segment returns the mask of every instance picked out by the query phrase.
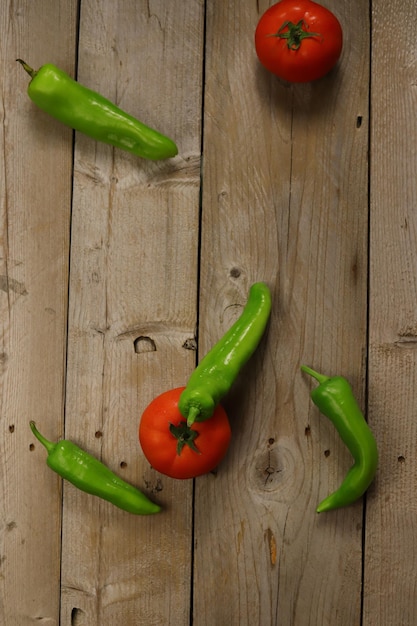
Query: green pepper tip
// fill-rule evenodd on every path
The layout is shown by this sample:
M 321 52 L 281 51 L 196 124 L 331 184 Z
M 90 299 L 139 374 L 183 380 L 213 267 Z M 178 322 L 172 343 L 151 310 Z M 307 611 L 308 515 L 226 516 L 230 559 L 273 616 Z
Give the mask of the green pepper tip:
M 190 427 L 192 426 L 200 413 L 200 409 L 196 406 L 191 406 L 187 417 L 187 426 Z
M 316 508 L 316 513 L 319 514 L 323 512 L 330 510 L 327 504 L 328 497 L 322 501 L 320 503 Z

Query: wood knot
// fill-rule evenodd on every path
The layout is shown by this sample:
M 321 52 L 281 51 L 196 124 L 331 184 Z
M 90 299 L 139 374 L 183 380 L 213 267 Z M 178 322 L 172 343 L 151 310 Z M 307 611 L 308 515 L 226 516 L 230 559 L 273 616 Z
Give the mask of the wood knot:
M 274 489 L 276 484 L 280 479 L 279 475 L 283 470 L 282 462 L 276 449 L 274 450 L 270 448 L 260 455 L 256 468 L 259 484 L 262 485 L 263 489 L 270 490 Z
M 263 449 L 259 449 L 255 455 L 250 470 L 250 475 L 249 480 L 253 490 L 264 495 L 269 494 L 274 494 L 274 498 L 278 496 L 279 501 L 289 502 L 293 501 L 302 486 L 304 473 L 304 467 L 301 456 L 297 454 L 297 448 L 294 448 L 294 443 L 289 439 L 282 439 L 276 440 L 270 438 L 265 441 Z

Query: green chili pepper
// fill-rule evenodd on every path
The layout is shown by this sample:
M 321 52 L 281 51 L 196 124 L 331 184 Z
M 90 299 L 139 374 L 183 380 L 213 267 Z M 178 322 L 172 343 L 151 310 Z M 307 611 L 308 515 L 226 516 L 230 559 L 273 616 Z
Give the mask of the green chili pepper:
M 271 296 L 269 288 L 265 283 L 259 282 L 252 285 L 249 292 L 248 300 L 241 315 L 221 339 L 205 356 L 189 378 L 187 385 L 180 397 L 178 405 L 180 411 L 190 427 L 195 421 L 200 422 L 210 418 L 221 399 L 230 389 L 240 370 L 253 354 L 261 339 L 269 318 L 271 307 Z
M 130 152 L 138 156 L 154 160 L 170 158 L 175 156 L 178 152 L 176 144 L 169 138 L 150 128 L 125 112 L 99 94 L 73 80 L 69 75 L 52 64 L 43 65 L 39 70 L 35 71 L 22 60 L 16 59 L 32 78 L 28 87 L 28 95 L 37 106 L 66 125 L 94 139 Z
M 311 393 L 312 400 L 324 415 L 332 421 L 345 444 L 354 458 L 354 462 L 341 485 L 337 490 L 322 501 L 317 508 L 317 512 L 327 511 L 351 504 L 361 497 L 369 487 L 376 473 L 378 462 L 378 453 L 376 441 L 361 411 L 348 381 L 342 376 L 328 377 L 318 373 L 306 366 L 301 366 L 302 370 L 315 378 L 320 383 Z
M 46 449 L 48 453 L 47 464 L 52 470 L 81 490 L 89 494 L 97 496 L 128 512 L 139 515 L 145 515 L 157 513 L 162 509 L 152 502 L 140 491 L 117 476 L 105 465 L 97 459 L 77 446 L 72 441 L 62 440 L 56 443 L 47 440 L 37 429 L 35 423 L 31 421 L 30 426 L 34 435 Z

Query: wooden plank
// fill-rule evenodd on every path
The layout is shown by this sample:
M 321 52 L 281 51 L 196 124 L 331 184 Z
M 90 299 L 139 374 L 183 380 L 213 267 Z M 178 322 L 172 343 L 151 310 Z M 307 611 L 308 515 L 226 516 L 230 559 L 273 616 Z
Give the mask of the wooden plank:
M 226 403 L 232 423 L 233 443 L 217 474 L 199 478 L 196 483 L 194 621 L 196 625 L 310 624 L 347 625 L 360 624 L 361 592 L 361 504 L 320 517 L 314 512 L 319 500 L 340 484 L 351 460 L 330 423 L 313 408 L 309 396 L 310 383 L 298 372 L 301 361 L 329 373 L 342 373 L 350 379 L 359 398 L 363 402 L 365 371 L 367 293 L 367 228 L 368 58 L 369 36 L 366 1 L 351 5 L 335 0 L 326 4 L 340 17 L 347 40 L 338 70 L 312 85 L 285 86 L 258 66 L 253 47 L 253 34 L 259 17 L 269 2 L 247 3 L 219 1 L 207 4 L 207 26 L 199 353 L 203 356 L 238 315 L 252 281 L 266 280 L 273 291 L 273 311 L 269 330 L 257 354 L 240 377 Z
M 315 504 L 340 482 L 351 460 L 332 427 L 313 407 L 308 396 L 311 383 L 298 373 L 300 362 L 347 375 L 364 407 L 366 298 L 366 150 L 368 127 L 368 7 L 363 0 L 347 6 L 339 0 L 326 3 L 343 19 L 345 47 L 339 71 L 312 86 L 288 87 L 262 72 L 253 53 L 253 29 L 267 3 L 207 2 L 207 75 L 205 115 L 199 356 L 209 349 L 239 314 L 252 281 L 266 279 L 273 290 L 274 306 L 270 327 L 258 353 L 237 382 L 226 403 L 233 426 L 233 444 L 218 473 L 196 480 L 194 587 L 191 591 L 192 485 L 163 478 L 148 467 L 137 444 L 137 426 L 142 409 L 160 391 L 184 383 L 194 364 L 194 353 L 183 349 L 196 325 L 197 255 L 203 2 L 82 2 L 78 77 L 179 142 L 181 155 L 168 163 L 151 164 L 77 136 L 71 262 L 68 384 L 64 380 L 72 153 L 72 133 L 35 108 L 25 94 L 28 79 L 14 59 L 19 55 L 36 67 L 50 60 L 74 74 L 77 3 L 6 2 L 0 6 L 0 56 L 2 63 L 0 202 L 0 388 L 0 482 L 1 488 L 0 623 L 15 626 L 44 622 L 50 624 L 189 624 L 209 624 L 360 624 L 362 506 L 317 518 Z M 415 439 L 415 221 L 414 76 L 416 48 L 409 26 L 417 20 L 414 3 L 374 3 L 372 28 L 371 227 L 368 416 L 380 446 L 381 464 L 366 504 L 363 626 L 415 624 L 414 492 L 416 488 Z M 51 440 L 63 435 L 64 391 L 67 396 L 65 433 L 163 504 L 165 513 L 150 520 L 127 515 L 64 484 L 62 610 L 60 619 L 61 482 L 45 465 L 45 452 L 32 437 L 27 424 L 32 417 Z M 399 46 L 387 35 L 394 23 L 405 41 Z
M 0 370 L 0 488 L 1 492 L 0 557 L 0 623 L 9 626 L 23 626 L 34 623 L 59 624 L 59 604 L 61 492 L 59 478 L 46 467 L 46 450 L 30 435 L 29 420 L 34 419 L 47 437 L 57 437 L 62 433 L 63 417 L 62 390 L 64 385 L 70 204 L 72 172 L 72 133 L 34 106 L 25 93 L 30 78 L 14 60 L 20 56 L 36 68 L 46 62 L 53 62 L 72 72 L 75 53 L 76 1 L 52 4 L 47 1 L 14 3 L 7 0 L 0 5 L 0 49 L 2 85 L 0 136 L 0 305 L 1 309 Z
M 415 452 L 417 387 L 416 322 L 417 308 L 416 222 L 415 207 L 417 202 L 416 159 L 415 141 L 417 110 L 415 73 L 417 53 L 417 44 L 409 27 L 417 18 L 417 8 L 414 2 L 384 4 L 376 0 L 372 4 L 372 70 L 371 181 L 370 298 L 369 419 L 378 439 L 380 450 L 380 462 L 375 497 L 370 499 L 367 508 L 367 519 L 364 601 L 364 625 L 413 624 L 417 622 L 415 570 L 417 566 L 415 500 L 417 485 L 417 464 Z M 401 32 L 400 45 L 389 36 L 393 25 L 396 32 Z
M 190 609 L 192 502 L 192 481 L 173 481 L 151 470 L 140 449 L 137 437 L 140 414 L 153 397 L 167 389 L 184 384 L 195 363 L 195 352 L 186 349 L 187 339 L 194 338 L 196 322 L 201 119 L 203 8 L 201 2 L 148 2 L 82 3 L 79 54 L 79 81 L 102 93 L 139 119 L 177 140 L 180 156 L 168 161 L 153 163 L 77 136 L 76 143 L 71 259 L 66 434 L 165 507 L 159 516 L 137 518 L 71 488 L 65 486 L 62 574 L 62 622 L 92 626 L 188 624 Z

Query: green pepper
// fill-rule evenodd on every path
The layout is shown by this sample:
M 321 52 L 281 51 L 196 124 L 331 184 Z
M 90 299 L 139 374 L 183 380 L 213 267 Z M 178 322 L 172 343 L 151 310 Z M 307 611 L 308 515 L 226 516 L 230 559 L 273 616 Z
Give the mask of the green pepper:
M 240 316 L 220 340 L 204 357 L 191 375 L 185 388 L 180 397 L 178 405 L 180 411 L 190 427 L 195 422 L 205 421 L 211 417 L 215 408 L 232 386 L 240 370 L 253 354 L 259 343 L 265 330 L 271 310 L 271 295 L 268 286 L 261 281 L 251 286 L 247 302 Z
M 176 144 L 169 138 L 150 128 L 122 110 L 101 95 L 73 80 L 69 75 L 52 64 L 45 64 L 39 70 L 35 71 L 22 60 L 17 59 L 31 77 L 28 89 L 28 95 L 37 106 L 66 125 L 94 139 L 130 152 L 138 156 L 153 160 L 166 159 L 175 156 L 178 152 Z
M 69 440 L 62 440 L 56 443 L 47 440 L 37 429 L 35 424 L 32 420 L 29 424 L 34 435 L 46 449 L 48 453 L 47 460 L 47 465 L 63 478 L 67 480 L 80 490 L 108 501 L 117 507 L 127 512 L 139 515 L 145 515 L 157 513 L 161 510 L 159 506 L 149 500 L 143 493 L 114 474 L 107 466 Z
M 313 377 L 319 382 L 319 386 L 312 390 L 311 397 L 313 401 L 323 414 L 327 416 L 333 423 L 342 439 L 354 458 L 354 463 L 348 472 L 340 487 L 321 502 L 317 508 L 317 512 L 327 511 L 352 504 L 364 494 L 374 478 L 378 464 L 378 451 L 375 439 L 361 411 L 348 381 L 342 376 L 327 377 L 303 365 L 301 369 Z

